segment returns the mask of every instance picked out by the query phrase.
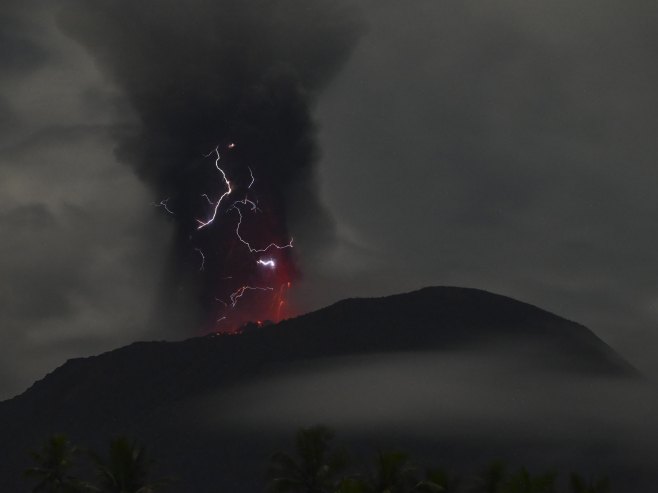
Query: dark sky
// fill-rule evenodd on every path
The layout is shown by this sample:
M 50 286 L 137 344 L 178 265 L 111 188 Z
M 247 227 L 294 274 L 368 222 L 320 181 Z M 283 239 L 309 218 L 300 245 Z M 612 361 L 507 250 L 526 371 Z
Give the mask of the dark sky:
M 318 124 L 317 196 L 333 222 L 334 234 L 315 233 L 301 192 L 291 202 L 288 228 L 307 246 L 297 253 L 304 277 L 295 294 L 299 310 L 313 309 L 346 296 L 387 294 L 432 285 L 460 285 L 486 289 L 527 301 L 585 324 L 651 376 L 658 377 L 654 353 L 658 343 L 657 232 L 657 149 L 658 7 L 653 0 L 441 2 L 431 0 L 362 2 L 345 22 L 360 26 L 360 38 L 351 31 L 330 30 L 332 38 L 304 37 L 290 27 L 322 16 L 327 2 L 289 1 L 280 17 L 252 12 L 268 37 L 249 32 L 248 43 L 236 35 L 234 50 L 257 53 L 261 43 L 285 49 L 307 41 L 313 57 L 293 66 L 320 67 L 308 77 L 315 89 L 309 109 Z M 116 34 L 111 26 L 96 30 L 95 46 L 109 46 L 106 56 L 71 32 L 71 3 L 6 1 L 0 9 L 0 396 L 17 393 L 68 358 L 101 352 L 142 338 L 188 337 L 195 329 L 181 326 L 180 333 L 151 326 L 163 309 L 158 298 L 167 287 L 169 258 L 177 226 L 151 202 L 161 199 L 119 152 L 122 130 L 144 126 L 139 98 L 112 68 L 124 60 L 109 41 Z M 135 43 L 171 37 L 183 43 L 215 38 L 206 19 L 232 2 L 197 2 L 185 14 L 185 23 L 168 9 L 155 9 L 147 16 L 112 19 L 143 34 Z M 196 76 L 215 80 L 225 67 L 193 64 Z M 112 5 L 98 0 L 77 5 L 83 24 L 96 6 Z M 344 57 L 338 65 L 322 49 L 344 44 Z M 157 45 L 149 51 L 160 66 L 172 53 Z

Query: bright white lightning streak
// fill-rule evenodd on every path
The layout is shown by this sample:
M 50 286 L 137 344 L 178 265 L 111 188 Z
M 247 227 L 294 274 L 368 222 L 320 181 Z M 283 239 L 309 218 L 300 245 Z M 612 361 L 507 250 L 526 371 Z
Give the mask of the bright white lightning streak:
M 227 189 L 221 196 L 214 205 L 213 215 L 205 222 L 197 219 L 198 224 L 197 231 L 207 226 L 212 223 L 215 219 L 218 210 L 221 203 L 225 197 L 229 195 L 232 191 L 231 185 L 227 178 L 225 173 L 219 166 L 220 155 L 219 151 L 217 146 L 214 150 L 216 154 L 215 167 L 219 170 L 226 185 Z M 209 157 L 212 153 L 212 152 L 204 157 Z
M 168 202 L 170 199 L 171 198 L 167 198 L 162 200 L 157 204 L 154 203 L 153 205 L 157 207 L 163 207 L 168 214 L 173 215 L 175 214 L 168 208 Z
M 274 291 L 272 287 L 259 287 L 247 286 L 243 286 L 230 295 L 231 304 L 232 308 L 236 306 L 237 302 L 243 295 L 246 290 Z
M 251 206 L 250 210 L 255 212 L 258 211 L 262 212 L 257 206 L 257 204 L 247 198 L 249 197 L 247 196 L 242 200 L 238 200 L 233 203 L 234 207 L 236 203 L 240 203 L 244 205 L 248 205 L 247 204 Z
M 218 323 L 226 319 L 227 317 L 225 316 L 220 317 L 219 319 L 217 319 L 216 323 Z
M 262 260 L 264 259 L 259 259 L 256 263 L 265 266 L 267 266 L 273 269 L 274 268 L 276 264 L 274 260 L 272 259 Z
M 211 200 L 208 195 L 204 193 L 200 195 L 205 198 L 209 204 L 210 205 L 214 205 L 216 204 L 212 201 Z
M 250 189 L 254 183 L 255 181 L 255 177 L 254 177 L 252 169 L 249 167 L 248 167 L 251 177 L 251 181 L 247 188 Z
M 274 243 L 271 243 L 264 248 L 260 249 L 254 248 L 245 240 L 241 236 L 239 230 L 241 225 L 242 219 L 242 214 L 239 208 L 234 204 L 233 207 L 237 211 L 239 216 L 239 220 L 236 227 L 236 234 L 239 240 L 244 244 L 245 244 L 251 253 L 263 253 L 267 251 L 271 248 L 275 248 L 280 250 L 288 248 L 293 248 L 293 237 L 288 244 L 282 246 Z
M 198 248 L 194 248 L 195 251 L 199 252 L 199 253 L 201 257 L 201 263 L 199 271 L 203 271 L 204 270 L 205 260 L 205 256 L 202 250 Z

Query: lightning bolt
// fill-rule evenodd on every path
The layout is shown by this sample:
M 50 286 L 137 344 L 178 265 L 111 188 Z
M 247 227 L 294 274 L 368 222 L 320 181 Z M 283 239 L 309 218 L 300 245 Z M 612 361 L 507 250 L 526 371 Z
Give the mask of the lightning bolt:
M 289 248 L 293 248 L 293 241 L 292 237 L 288 244 L 284 245 L 279 245 L 275 243 L 271 243 L 264 248 L 260 249 L 252 247 L 249 242 L 243 239 L 239 231 L 242 221 L 242 213 L 239 208 L 236 204 L 242 201 L 238 201 L 231 206 L 238 212 L 239 218 L 236 228 L 236 234 L 239 240 L 248 248 L 251 253 L 263 253 L 267 251 L 271 248 L 275 248 L 279 250 Z
M 246 286 L 242 286 L 236 291 L 230 295 L 231 304 L 232 308 L 236 306 L 238 300 L 243 296 L 245 291 L 250 290 L 273 291 L 273 287 L 262 287 Z
M 251 181 L 247 188 L 250 189 L 254 183 L 255 181 L 255 177 L 254 177 L 252 169 L 249 167 L 248 167 L 250 174 L 251 177 Z
M 240 180 L 234 188 L 227 175 L 231 168 L 219 165 L 223 156 L 217 145 L 213 150 L 204 155 L 205 159 L 213 157 L 214 165 L 219 175 L 219 188 L 218 192 L 201 193 L 200 197 L 208 203 L 207 210 L 205 204 L 201 218 L 196 218 L 196 230 L 200 230 L 211 225 L 219 215 L 222 204 L 227 203 L 221 210 L 222 215 L 234 208 L 238 215 L 235 231 L 237 239 L 246 246 L 250 254 L 262 254 L 274 249 L 281 250 L 293 247 L 293 238 L 286 244 L 269 243 L 263 248 L 258 248 L 267 240 L 258 236 L 253 239 L 262 244 L 254 246 L 242 236 L 241 231 L 244 211 L 255 213 L 262 212 L 254 194 L 250 191 L 255 183 L 255 175 L 251 166 L 246 166 L 249 174 L 248 180 L 243 168 L 240 175 Z M 272 292 L 273 299 L 268 308 L 262 307 L 271 318 L 280 320 L 286 305 L 285 295 L 286 289 L 285 283 L 278 288 L 268 286 L 269 281 L 249 281 L 264 284 L 259 285 L 233 284 L 230 289 L 241 286 L 229 295 L 227 290 L 214 300 L 224 306 L 217 306 L 216 323 L 230 324 L 235 315 L 230 311 L 235 308 L 247 291 Z M 269 269 L 285 269 L 285 262 L 281 261 L 271 255 L 254 255 L 253 261 L 259 266 Z M 206 253 L 212 256 L 211 249 L 194 247 L 200 257 L 199 271 L 205 271 Z M 168 205 L 169 197 L 152 205 L 163 208 L 169 215 L 175 215 Z M 223 147 L 223 152 L 229 152 L 237 146 L 231 142 Z M 238 191 L 236 195 L 245 197 L 240 200 L 234 200 L 233 197 L 226 198 Z M 235 276 L 225 276 L 221 280 L 230 280 Z M 242 303 L 249 306 L 250 299 Z M 239 317 L 244 317 L 244 313 L 239 313 Z M 261 272 L 259 276 L 269 275 Z M 247 228 L 247 236 L 251 229 Z M 232 248 L 238 243 L 233 242 Z M 239 310 L 246 308 L 241 305 Z M 284 271 L 280 275 L 287 275 Z M 289 281 L 286 288 L 290 288 Z M 238 316 L 238 309 L 234 313 Z
M 251 207 L 251 211 L 255 212 L 260 211 L 258 212 L 262 212 L 257 206 L 257 204 L 247 198 L 249 197 L 247 196 L 242 200 L 238 200 L 233 203 L 233 207 L 237 204 L 250 205 Z
M 232 190 L 231 185 L 227 178 L 225 173 L 219 165 L 220 156 L 219 151 L 217 146 L 214 150 L 216 154 L 215 166 L 222 176 L 222 178 L 226 186 L 226 190 L 214 204 L 214 208 L 212 216 L 206 221 L 197 220 L 198 224 L 197 231 L 207 226 L 212 223 L 215 219 L 220 205 L 224 198 L 231 194 Z M 203 157 L 209 157 L 213 151 L 210 152 L 210 153 Z
M 205 260 L 205 256 L 202 250 L 198 248 L 194 248 L 195 251 L 199 252 L 199 253 L 201 257 L 201 263 L 199 271 L 203 271 L 204 270 Z
M 168 207 L 168 200 L 169 202 L 170 198 L 165 198 L 158 203 L 154 203 L 152 204 L 156 207 L 163 207 L 165 211 L 171 215 L 175 215 L 174 214 Z

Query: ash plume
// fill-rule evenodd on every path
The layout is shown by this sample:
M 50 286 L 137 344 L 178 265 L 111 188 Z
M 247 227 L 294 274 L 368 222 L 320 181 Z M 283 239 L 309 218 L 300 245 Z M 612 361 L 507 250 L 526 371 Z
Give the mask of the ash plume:
M 95 58 L 101 68 L 125 94 L 138 123 L 116 129 L 117 153 L 151 187 L 156 203 L 164 199 L 175 230 L 160 309 L 166 320 L 192 300 L 194 317 L 190 321 L 208 328 L 218 316 L 217 302 L 229 303 L 228 293 L 259 275 L 252 255 L 240 245 L 235 233 L 236 210 L 220 211 L 216 226 L 199 231 L 197 219 L 208 212 L 202 193 L 215 198 L 223 189 L 211 158 L 202 157 L 217 146 L 231 181 L 245 189 L 247 169 L 255 175 L 258 198 L 264 205 L 258 228 L 243 229 L 256 243 L 286 242 L 291 236 L 290 221 L 293 217 L 306 231 L 311 224 L 314 232 L 294 239 L 306 256 L 318 244 L 332 238 L 332 223 L 317 198 L 313 167 L 318 155 L 312 109 L 320 92 L 347 58 L 359 35 L 360 23 L 354 11 L 341 2 L 320 0 L 248 0 L 194 0 L 190 2 L 106 0 L 89 1 L 71 0 L 65 3 L 59 18 L 64 31 L 84 46 Z M 300 275 L 294 251 L 280 252 L 281 270 L 275 282 L 289 281 Z M 256 308 L 255 301 L 246 303 L 242 321 L 268 313 L 266 307 Z M 201 252 L 206 254 L 200 267 Z

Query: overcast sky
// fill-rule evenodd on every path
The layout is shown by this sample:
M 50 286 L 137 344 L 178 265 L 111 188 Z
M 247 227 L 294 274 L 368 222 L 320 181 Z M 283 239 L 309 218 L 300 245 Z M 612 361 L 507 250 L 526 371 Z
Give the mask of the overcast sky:
M 295 296 L 301 309 L 312 309 L 348 296 L 389 294 L 430 285 L 460 285 L 486 289 L 527 301 L 589 326 L 639 368 L 657 378 L 658 302 L 656 246 L 658 242 L 657 154 L 658 5 L 652 0 L 478 1 L 360 2 L 363 31 L 347 61 L 320 95 L 315 110 L 322 156 L 317 167 L 321 197 L 336 226 L 338 242 L 322 256 L 299 253 L 305 277 Z M 0 382 L 0 397 L 17 393 L 68 358 L 98 353 L 143 338 L 166 337 L 150 327 L 173 233 L 172 223 L 154 206 L 152 191 L 115 155 L 117 126 L 137 124 L 135 107 L 93 54 L 65 33 L 57 2 L 7 2 L 0 9 Z M 289 229 L 308 228 L 302 204 Z M 161 17 L 157 29 L 174 29 L 176 19 Z M 189 328 L 181 328 L 180 338 L 194 334 Z

